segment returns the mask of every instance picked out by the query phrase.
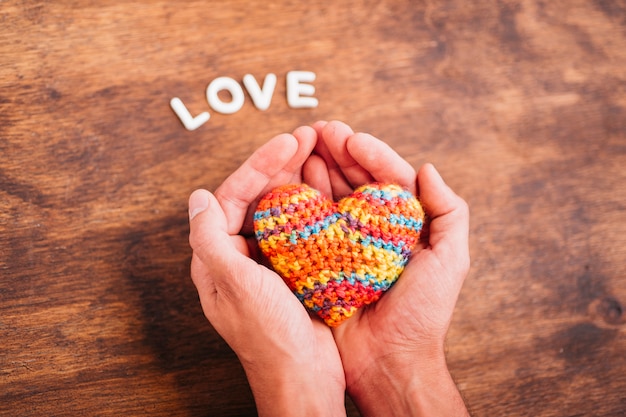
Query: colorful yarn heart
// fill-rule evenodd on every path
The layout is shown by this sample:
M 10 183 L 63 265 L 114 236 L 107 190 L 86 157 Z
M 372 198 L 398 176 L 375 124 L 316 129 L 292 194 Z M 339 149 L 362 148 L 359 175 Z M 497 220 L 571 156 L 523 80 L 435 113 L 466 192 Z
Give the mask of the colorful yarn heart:
M 255 233 L 261 250 L 273 267 L 306 308 L 320 316 L 330 326 L 336 326 L 351 316 L 361 307 L 375 302 L 388 290 L 399 277 L 418 241 L 424 220 L 424 211 L 417 199 L 409 192 L 395 184 L 372 184 L 361 186 L 350 195 L 335 203 L 316 190 L 305 184 L 280 186 L 267 194 L 260 202 L 254 216 Z

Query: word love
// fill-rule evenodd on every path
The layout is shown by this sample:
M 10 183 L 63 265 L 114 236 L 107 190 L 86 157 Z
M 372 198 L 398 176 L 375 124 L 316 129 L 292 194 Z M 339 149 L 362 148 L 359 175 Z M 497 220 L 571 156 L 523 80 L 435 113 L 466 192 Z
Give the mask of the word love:
M 229 77 L 218 77 L 209 84 L 206 90 L 206 96 L 208 103 L 212 109 L 219 113 L 226 114 L 233 114 L 241 109 L 245 101 L 243 89 L 237 81 Z M 318 100 L 313 96 L 316 88 L 311 84 L 316 78 L 315 73 L 307 71 L 291 71 L 286 74 L 286 93 L 288 105 L 292 108 L 313 108 L 318 106 Z M 269 108 L 277 81 L 276 74 L 270 73 L 265 76 L 262 88 L 252 74 L 246 74 L 243 78 L 243 84 L 257 109 L 264 111 Z M 210 114 L 205 111 L 193 117 L 180 98 L 176 97 L 169 102 L 171 107 L 187 130 L 192 131 L 200 127 L 210 119 Z M 218 94 L 223 91 L 227 91 L 230 95 L 230 101 L 224 101 Z

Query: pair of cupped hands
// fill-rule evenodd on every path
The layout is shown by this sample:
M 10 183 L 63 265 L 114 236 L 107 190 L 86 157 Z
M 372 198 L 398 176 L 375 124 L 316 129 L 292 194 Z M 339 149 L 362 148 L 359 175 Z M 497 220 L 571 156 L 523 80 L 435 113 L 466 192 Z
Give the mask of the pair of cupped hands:
M 343 122 L 322 122 L 300 127 L 292 133 L 277 135 L 256 151 L 212 193 L 198 189 L 189 197 L 190 243 L 193 250 L 191 272 L 205 315 L 216 330 L 236 353 L 244 367 L 260 416 L 345 416 L 345 396 L 346 390 L 363 415 L 395 415 L 464 416 L 467 411 L 447 368 L 444 349 L 445 338 L 462 284 L 469 270 L 468 230 L 469 214 L 467 204 L 448 187 L 432 164 L 424 164 L 417 174 L 412 166 L 385 143 L 368 134 L 355 132 Z M 424 207 L 429 220 L 427 238 L 412 256 L 400 279 L 377 303 L 360 309 L 354 316 L 335 328 L 330 328 L 320 319 L 309 314 L 279 276 L 261 261 L 253 231 L 253 214 L 260 199 L 275 187 L 290 183 L 305 183 L 336 200 L 350 194 L 357 186 L 373 182 L 387 182 L 399 184 L 417 195 Z

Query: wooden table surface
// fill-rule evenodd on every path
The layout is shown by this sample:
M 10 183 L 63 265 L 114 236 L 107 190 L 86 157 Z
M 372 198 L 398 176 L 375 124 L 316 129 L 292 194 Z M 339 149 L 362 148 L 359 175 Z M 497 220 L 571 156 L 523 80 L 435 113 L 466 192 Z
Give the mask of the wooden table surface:
M 196 187 L 214 189 L 258 147 L 276 134 L 322 119 L 339 119 L 385 140 L 415 166 L 433 161 L 453 188 L 470 203 L 472 269 L 460 296 L 448 340 L 448 364 L 474 416 L 626 416 L 626 2 L 622 0 L 374 1 L 300 2 L 112 0 L 34 1 L 0 0 L 0 414 L 8 416 L 244 416 L 256 414 L 252 396 L 238 359 L 203 316 L 189 273 L 187 197 Z M 206 100 L 206 87 L 217 77 L 229 77 L 240 84 L 247 73 L 260 83 L 269 72 L 278 79 L 269 109 L 258 110 L 247 92 L 242 107 L 233 114 L 218 114 Z M 316 108 L 293 108 L 286 100 L 286 75 L 294 70 L 315 72 Z M 187 131 L 168 103 L 178 96 L 193 117 L 207 111 L 211 118 L 194 131 Z M 348 401 L 348 415 L 359 415 Z

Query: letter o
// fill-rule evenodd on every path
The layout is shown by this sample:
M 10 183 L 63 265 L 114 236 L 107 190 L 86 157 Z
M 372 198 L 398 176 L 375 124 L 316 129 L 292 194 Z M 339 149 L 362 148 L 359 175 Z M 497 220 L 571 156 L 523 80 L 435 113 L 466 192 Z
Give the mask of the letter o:
M 209 84 L 206 91 L 207 100 L 210 106 L 217 112 L 224 114 L 231 114 L 240 110 L 244 103 L 244 94 L 243 90 L 237 81 L 229 77 L 218 77 Z M 219 98 L 218 93 L 222 90 L 228 90 L 231 95 L 232 99 L 230 102 L 224 102 Z

